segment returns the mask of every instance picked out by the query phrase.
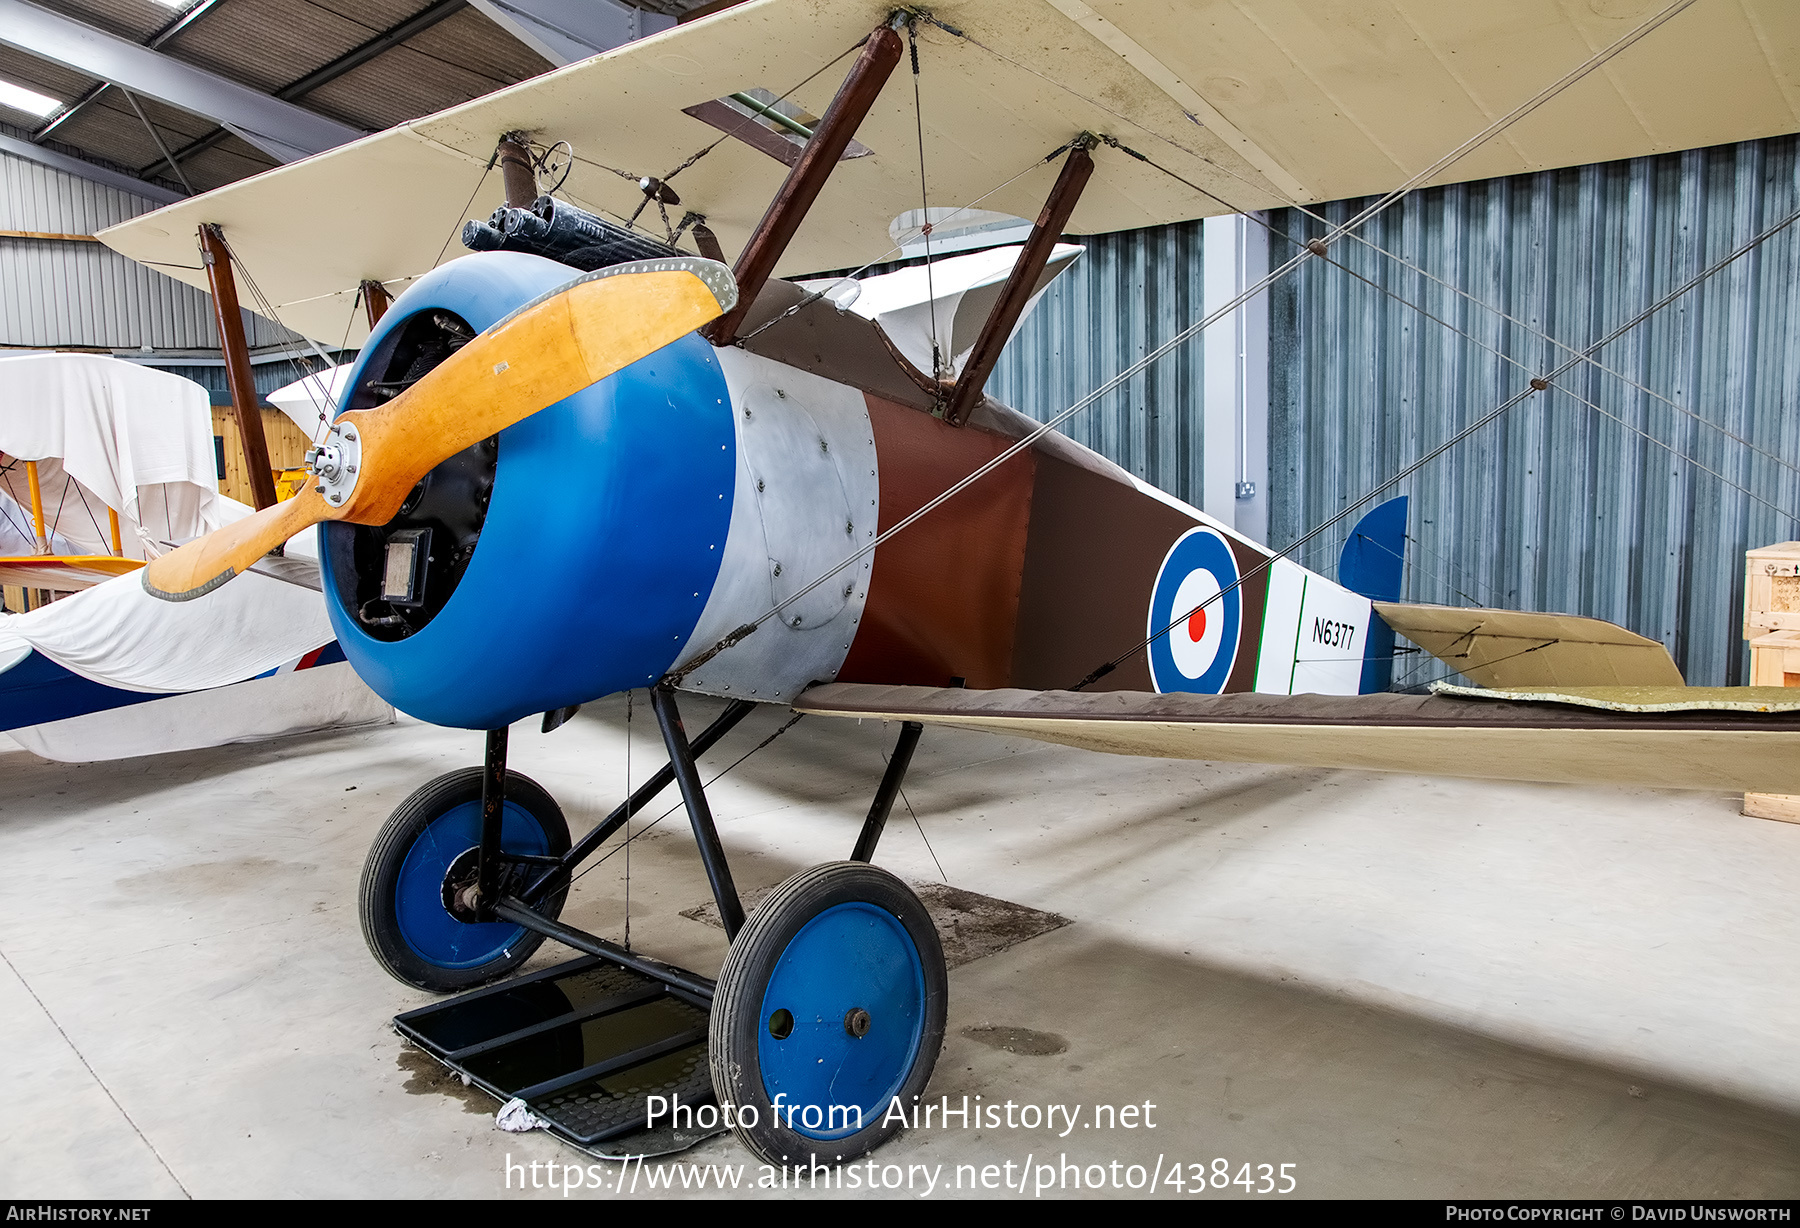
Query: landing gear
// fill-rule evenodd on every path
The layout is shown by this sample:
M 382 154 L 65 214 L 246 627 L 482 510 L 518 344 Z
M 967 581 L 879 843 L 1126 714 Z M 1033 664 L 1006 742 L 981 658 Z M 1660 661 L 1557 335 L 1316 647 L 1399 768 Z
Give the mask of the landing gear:
M 477 886 L 482 836 L 484 768 L 468 768 L 440 776 L 413 793 L 396 809 L 379 833 L 366 860 L 359 893 L 359 913 L 366 943 L 378 963 L 399 981 L 437 993 L 463 990 L 495 980 L 523 964 L 543 941 L 543 936 L 520 925 L 478 917 L 472 897 Z M 519 895 L 571 846 L 567 823 L 558 805 L 537 783 L 518 773 L 507 772 L 501 825 L 499 886 L 505 895 Z M 559 916 L 567 886 L 562 884 L 539 899 L 538 910 L 552 919 Z
M 880 1144 L 901 1126 L 888 1112 L 895 1101 L 908 1111 L 930 1078 L 943 1037 L 947 995 L 946 964 L 934 926 L 917 896 L 895 876 L 868 864 L 854 861 L 821 864 L 786 881 L 762 903 L 733 942 L 719 978 L 709 1031 L 713 1083 L 720 1099 L 738 1107 L 738 1136 L 755 1154 L 772 1164 L 804 1162 L 811 1157 L 851 1160 Z
M 869 865 L 923 727 L 906 723 L 848 861 L 823 864 L 789 879 L 746 919 L 695 761 L 755 707 L 738 700 L 690 743 L 671 690 L 656 688 L 650 696 L 670 761 L 572 847 L 561 811 L 536 783 L 506 770 L 506 729 L 489 731 L 484 766 L 442 776 L 405 801 L 380 833 L 366 865 L 360 902 L 365 936 L 379 963 L 402 982 L 439 992 L 479 986 L 517 968 L 546 936 L 587 957 L 407 1012 L 394 1021 L 403 1035 L 498 1101 L 518 1100 L 558 1135 L 585 1148 L 649 1126 L 680 1130 L 677 1102 L 700 1134 L 727 1124 L 755 1154 L 772 1163 L 854 1159 L 900 1129 L 894 1102 L 909 1112 L 929 1081 L 944 1036 L 947 990 L 946 964 L 933 923 L 916 894 L 890 873 Z M 679 787 L 731 949 L 717 983 L 557 920 L 575 868 L 672 782 Z

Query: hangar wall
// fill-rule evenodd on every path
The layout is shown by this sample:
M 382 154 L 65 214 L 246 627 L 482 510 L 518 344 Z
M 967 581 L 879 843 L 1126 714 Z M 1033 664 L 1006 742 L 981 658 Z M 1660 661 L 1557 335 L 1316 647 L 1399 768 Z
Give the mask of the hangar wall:
M 96 242 L 0 237 L 0 346 L 21 347 L 137 350 L 146 344 L 158 350 L 218 350 L 220 345 L 208 295 L 125 258 Z M 0 230 L 85 235 L 158 207 L 148 199 L 18 157 L 0 153 Z M 258 316 L 245 312 L 247 343 L 253 348 L 290 344 L 294 334 Z
M 1069 271 L 1052 284 L 1003 353 L 987 388 L 997 399 L 1041 420 L 1059 413 L 1203 315 L 1202 222 L 1075 238 L 1086 250 Z M 1204 503 L 1204 348 L 1198 340 L 1188 343 L 1069 421 L 1061 430 L 1148 482 L 1198 507 Z
M 1745 682 L 1748 660 L 1740 635 L 1744 549 L 1800 536 L 1800 223 L 1795 224 L 1601 352 L 1599 359 L 1637 384 L 1589 368 L 1560 382 L 1621 422 L 1558 391 L 1533 397 L 1398 488 L 1412 497 L 1407 595 L 1411 600 L 1563 611 L 1602 617 L 1664 641 L 1693 685 Z M 1800 138 L 1788 137 L 1416 192 L 1363 231 L 1367 238 L 1531 326 L 1579 349 L 1590 344 L 1800 206 Z M 1344 272 L 1314 259 L 1278 287 L 1271 298 L 1271 542 L 1283 546 L 1561 361 L 1550 344 L 1361 245 L 1340 241 L 1332 251 L 1347 267 L 1470 334 L 1462 337 Z M 1323 232 L 1321 223 L 1285 209 L 1270 217 L 1278 231 L 1302 239 Z M 1304 562 L 1329 570 L 1344 536 L 1341 530 L 1305 550 Z M 1334 223 L 1351 217 L 1363 202 L 1348 200 L 1317 210 Z M 1416 684 L 1443 672 L 1429 660 L 1396 674 Z M 1295 249 L 1272 238 L 1271 264 Z M 1653 397 L 1653 391 L 1694 412 L 1702 422 Z M 1485 345 L 1526 365 L 1511 367 Z
M 1708 427 L 1614 376 L 1590 370 L 1561 384 L 1631 425 L 1623 425 L 1559 392 L 1532 398 L 1397 489 L 1412 496 L 1406 597 L 1411 600 L 1563 611 L 1603 617 L 1664 641 L 1692 684 L 1740 683 L 1748 674 L 1740 630 L 1743 550 L 1800 535 L 1800 222 L 1600 354 L 1602 362 L 1716 425 Z M 1585 347 L 1800 205 L 1800 136 L 1418 191 L 1375 221 L 1365 237 L 1530 326 L 1513 325 L 1362 245 L 1340 241 L 1333 254 L 1355 274 L 1312 259 L 1271 291 L 1269 309 L 1268 542 L 1281 548 L 1554 365 L 1553 348 L 1529 329 Z M 1005 352 L 990 386 L 997 397 L 1043 420 L 1202 315 L 1201 223 L 1081 238 L 1087 254 L 1053 286 Z M 1155 485 L 1203 506 L 1203 345 L 1194 341 L 1072 421 L 1066 431 Z M 1324 225 L 1292 209 L 1272 212 L 1268 263 L 1277 266 Z M 1342 528 L 1304 549 L 1305 564 L 1334 575 Z M 1396 671 L 1405 686 L 1439 677 L 1442 667 L 1425 660 Z M 1335 224 L 1352 216 L 1364 201 L 1339 201 L 1314 210 Z M 1424 318 L 1356 275 L 1418 304 L 1474 339 Z M 1633 431 L 1634 427 L 1677 449 L 1677 457 Z M 1483 346 L 1526 364 L 1522 372 Z

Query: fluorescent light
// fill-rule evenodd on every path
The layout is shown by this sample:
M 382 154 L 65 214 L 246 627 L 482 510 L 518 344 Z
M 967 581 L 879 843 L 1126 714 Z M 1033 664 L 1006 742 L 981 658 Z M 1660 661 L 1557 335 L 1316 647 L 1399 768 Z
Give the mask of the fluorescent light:
M 0 105 L 41 117 L 47 115 L 63 106 L 62 102 L 0 78 Z

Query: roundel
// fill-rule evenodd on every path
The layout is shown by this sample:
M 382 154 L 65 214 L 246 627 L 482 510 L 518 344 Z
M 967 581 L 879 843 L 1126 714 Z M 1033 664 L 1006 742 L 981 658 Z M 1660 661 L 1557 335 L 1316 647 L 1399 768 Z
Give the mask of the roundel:
M 1239 645 L 1241 622 L 1241 590 L 1235 586 L 1240 577 L 1232 550 L 1222 535 L 1202 526 L 1189 531 L 1173 544 L 1160 568 L 1150 603 L 1147 634 L 1155 637 L 1150 644 L 1149 660 L 1153 683 L 1158 692 L 1220 693 L 1229 677 Z

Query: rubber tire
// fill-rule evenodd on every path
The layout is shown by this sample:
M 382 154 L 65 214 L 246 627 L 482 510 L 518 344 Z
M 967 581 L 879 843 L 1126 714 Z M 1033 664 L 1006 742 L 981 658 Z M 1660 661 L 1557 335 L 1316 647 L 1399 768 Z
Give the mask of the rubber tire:
M 842 903 L 876 904 L 897 919 L 915 946 L 923 971 L 922 1027 L 912 1065 L 895 1094 L 908 1107 L 928 1084 L 943 1042 L 947 1005 L 947 970 L 938 934 L 923 904 L 907 885 L 889 872 L 859 861 L 824 863 L 788 879 L 765 899 L 735 938 L 719 975 L 709 1027 L 710 1063 L 715 1091 L 720 1102 L 757 1108 L 757 1124 L 748 1127 L 734 1119 L 734 1133 L 756 1156 L 771 1164 L 805 1162 L 810 1155 L 834 1163 L 859 1158 L 899 1131 L 899 1123 L 885 1124 L 885 1111 L 852 1135 L 828 1140 L 810 1137 L 779 1123 L 764 1083 L 758 1053 L 764 1021 L 761 1017 L 767 987 L 787 946 L 813 918 Z
M 480 803 L 484 768 L 470 767 L 441 775 L 415 791 L 394 810 L 374 840 L 364 866 L 359 889 L 359 917 L 366 944 L 378 964 L 398 981 L 433 992 L 446 993 L 469 989 L 503 977 L 525 962 L 543 941 L 542 935 L 519 927 L 519 935 L 498 957 L 473 967 L 449 968 L 426 959 L 407 942 L 396 899 L 401 872 L 410 851 L 434 820 L 469 802 Z M 508 810 L 521 809 L 543 830 L 547 855 L 561 855 L 570 849 L 569 831 L 563 812 L 548 792 L 528 777 L 510 770 L 507 774 L 506 799 Z M 540 902 L 539 912 L 552 919 L 558 918 L 568 890 L 565 884 Z

